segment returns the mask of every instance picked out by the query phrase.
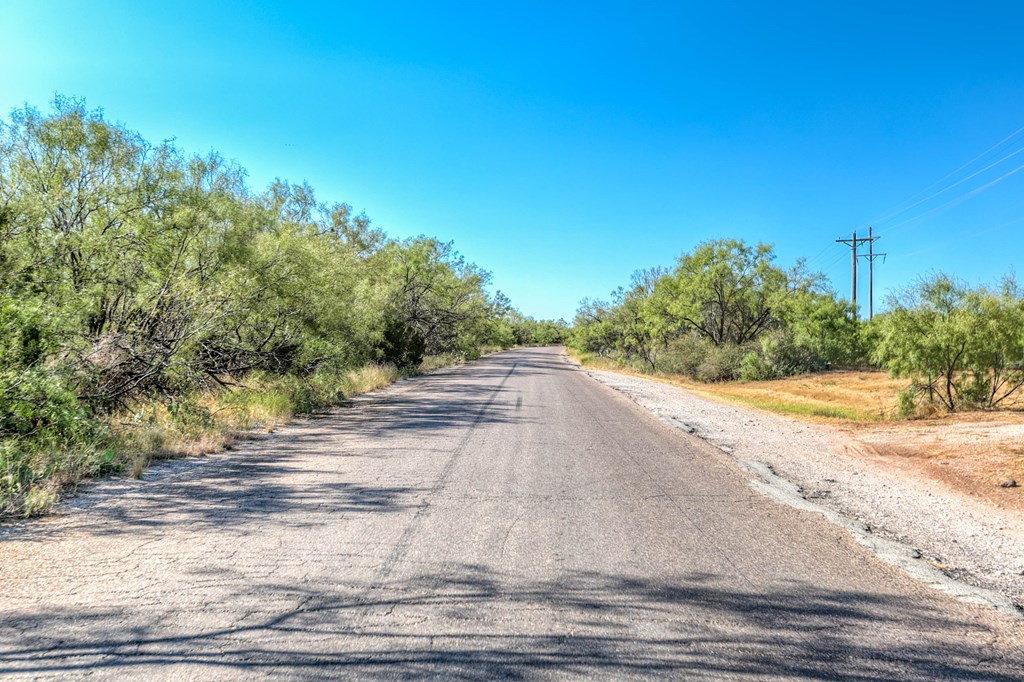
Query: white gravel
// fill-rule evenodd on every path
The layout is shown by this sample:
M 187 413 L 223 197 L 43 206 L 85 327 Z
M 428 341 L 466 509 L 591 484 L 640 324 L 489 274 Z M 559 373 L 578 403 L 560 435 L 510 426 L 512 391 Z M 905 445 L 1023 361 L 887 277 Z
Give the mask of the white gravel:
M 730 454 L 742 466 L 760 479 L 758 488 L 779 498 L 777 491 L 790 483 L 792 503 L 818 511 L 844 526 L 879 555 L 947 591 L 978 602 L 970 595 L 985 594 L 967 586 L 991 591 L 993 599 L 979 599 L 996 605 L 999 600 L 1008 609 L 1024 607 L 1024 524 L 1018 516 L 998 509 L 987 503 L 960 495 L 937 481 L 907 475 L 887 467 L 854 440 L 826 426 L 811 425 L 741 407 L 714 402 L 674 386 L 605 371 L 587 370 L 590 376 L 620 392 L 669 423 L 687 431 Z M 954 580 L 942 579 L 935 568 Z

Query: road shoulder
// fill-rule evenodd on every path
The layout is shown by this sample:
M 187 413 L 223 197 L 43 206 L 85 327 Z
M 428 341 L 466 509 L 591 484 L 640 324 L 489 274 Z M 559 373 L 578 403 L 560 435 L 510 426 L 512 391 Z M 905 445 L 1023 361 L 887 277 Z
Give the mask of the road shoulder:
M 937 479 L 908 474 L 907 469 L 894 466 L 863 442 L 828 426 L 808 424 L 738 406 L 712 401 L 673 385 L 602 370 L 584 369 L 592 378 L 623 394 L 667 424 L 691 434 L 726 452 L 754 476 L 756 488 L 785 503 L 821 513 L 846 529 L 881 558 L 941 590 L 970 601 L 988 603 L 1004 612 L 1019 615 L 1024 602 L 1024 526 L 1021 515 L 966 496 Z

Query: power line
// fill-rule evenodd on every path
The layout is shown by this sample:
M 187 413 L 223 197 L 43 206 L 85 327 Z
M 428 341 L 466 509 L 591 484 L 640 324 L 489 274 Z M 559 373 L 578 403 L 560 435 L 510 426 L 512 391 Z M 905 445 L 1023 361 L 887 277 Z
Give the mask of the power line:
M 831 246 L 825 246 L 824 248 L 812 257 L 805 261 L 805 266 L 809 269 L 824 260 L 824 259 L 831 251 Z
M 960 245 L 966 241 L 963 236 L 957 235 L 956 237 L 950 238 L 937 242 L 930 242 L 928 246 L 902 255 L 906 258 L 917 256 L 933 252 L 937 250 L 947 248 L 951 245 L 955 244 Z M 970 231 L 970 239 L 973 240 L 982 235 L 986 235 L 1001 229 L 1024 222 L 1024 217 L 1019 218 L 988 227 L 980 230 L 974 230 Z
M 914 208 L 943 194 L 1009 159 L 1018 154 L 1024 151 L 1024 147 L 1021 147 L 996 161 L 968 175 L 932 194 L 923 198 L 916 202 L 898 211 L 891 213 L 875 222 L 876 224 L 884 222 Z
M 916 193 L 900 204 L 880 216 L 868 221 L 869 224 L 878 224 L 910 209 L 919 204 L 905 205 L 912 202 L 921 195 L 935 188 L 989 154 L 1024 132 L 1024 125 L 992 146 L 922 190 Z
M 823 266 L 825 268 L 831 268 L 840 262 L 844 258 L 844 254 L 841 253 L 836 255 Z
M 952 182 L 945 183 L 1005 146 L 1024 132 L 1024 126 L 1022 126 L 930 185 L 879 217 L 869 222 L 868 237 L 857 238 L 857 230 L 853 231 L 851 239 L 837 239 L 835 243 L 843 243 L 851 248 L 851 301 L 856 312 L 857 280 L 857 268 L 858 258 L 866 258 L 869 265 L 869 320 L 873 315 L 873 262 L 879 256 L 884 260 L 887 254 L 874 252 L 873 243 L 880 237 L 873 234 L 873 224 L 884 223 L 908 212 L 956 188 L 996 167 L 1024 151 L 1024 146 L 1018 148 Z M 969 200 L 1024 169 L 1022 164 L 981 185 L 887 227 L 890 232 Z M 808 265 L 821 262 L 826 249 L 808 261 Z M 868 254 L 857 254 L 857 247 L 865 243 L 869 245 Z M 842 254 L 831 259 L 824 267 L 831 268 L 841 260 Z M 935 188 L 942 186 L 938 191 L 932 192 Z
M 904 220 L 888 227 L 889 231 L 891 232 L 908 224 L 923 218 L 964 202 L 970 199 L 1009 177 L 1024 169 L 1024 163 L 999 177 L 968 192 L 910 218 Z

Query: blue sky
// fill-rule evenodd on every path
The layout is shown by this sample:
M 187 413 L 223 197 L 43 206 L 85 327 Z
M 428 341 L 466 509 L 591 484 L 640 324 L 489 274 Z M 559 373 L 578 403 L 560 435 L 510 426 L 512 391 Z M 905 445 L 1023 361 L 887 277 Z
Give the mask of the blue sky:
M 277 177 L 311 183 L 325 200 L 348 202 L 394 236 L 426 234 L 454 240 L 465 256 L 494 273 L 494 283 L 527 315 L 571 318 L 582 297 L 605 298 L 637 268 L 672 264 L 679 254 L 712 237 L 774 242 L 782 266 L 804 256 L 849 297 L 849 251 L 832 241 L 873 224 L 888 258 L 876 268 L 876 301 L 928 271 L 946 271 L 972 282 L 992 282 L 1020 265 L 1024 236 L 1024 151 L 1024 73 L 1019 27 L 1024 24 L 1024 6 L 1017 3 L 870 2 L 368 3 L 59 2 L 0 0 L 0 112 L 28 104 L 46 110 L 55 92 L 78 97 L 152 140 L 172 138 L 187 152 L 216 150 L 247 168 L 255 190 Z

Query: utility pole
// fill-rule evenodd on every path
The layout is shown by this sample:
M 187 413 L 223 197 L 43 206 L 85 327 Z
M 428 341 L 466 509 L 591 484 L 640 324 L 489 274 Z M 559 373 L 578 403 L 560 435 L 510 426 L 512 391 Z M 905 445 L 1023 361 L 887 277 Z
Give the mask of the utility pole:
M 873 232 L 871 227 L 869 227 L 869 235 L 866 240 L 869 247 L 869 253 L 858 257 L 867 258 L 869 265 L 869 320 L 873 319 L 873 263 L 875 258 L 882 257 L 884 262 L 885 256 L 888 254 L 882 253 L 875 253 L 873 250 L 873 242 L 881 237 L 873 236 Z
M 851 296 L 851 300 L 856 316 L 857 304 L 857 258 L 858 260 L 857 248 L 859 244 L 869 243 L 878 238 L 871 236 L 864 238 L 858 238 L 854 229 L 851 239 L 835 239 L 836 243 L 842 243 L 850 246 L 852 253 L 852 273 Z

